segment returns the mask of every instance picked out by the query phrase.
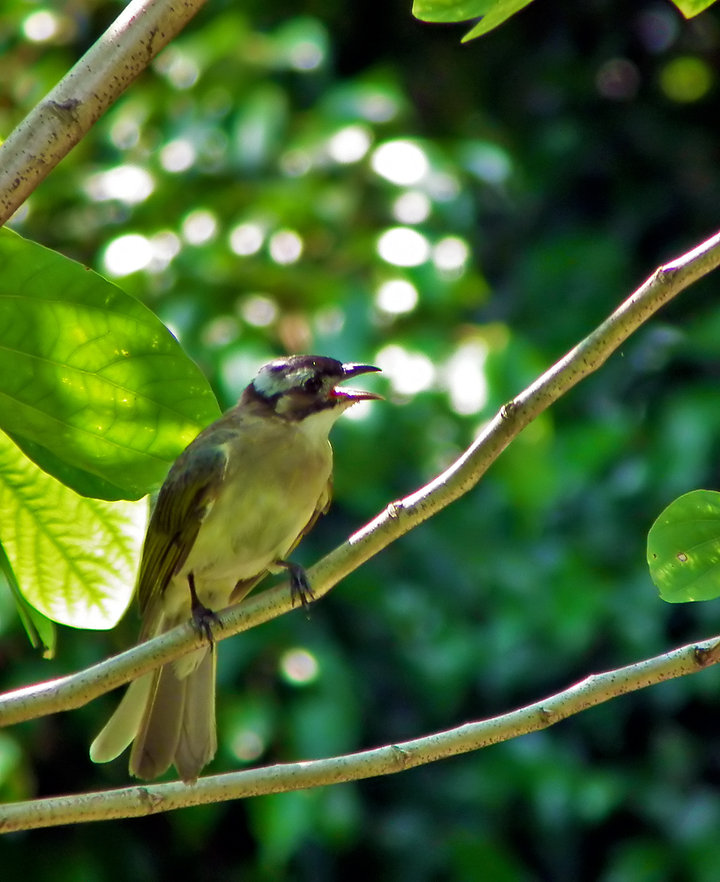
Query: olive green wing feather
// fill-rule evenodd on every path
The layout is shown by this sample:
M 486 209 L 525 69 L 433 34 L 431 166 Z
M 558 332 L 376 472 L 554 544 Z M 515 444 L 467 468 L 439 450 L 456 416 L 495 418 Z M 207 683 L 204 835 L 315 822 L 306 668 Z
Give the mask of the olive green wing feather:
M 145 611 L 154 599 L 162 595 L 171 579 L 182 567 L 196 539 L 201 526 L 222 486 L 228 463 L 227 447 L 223 443 L 212 444 L 206 438 L 204 444 L 191 444 L 172 467 L 160 491 L 147 532 L 137 582 L 138 599 L 141 612 Z

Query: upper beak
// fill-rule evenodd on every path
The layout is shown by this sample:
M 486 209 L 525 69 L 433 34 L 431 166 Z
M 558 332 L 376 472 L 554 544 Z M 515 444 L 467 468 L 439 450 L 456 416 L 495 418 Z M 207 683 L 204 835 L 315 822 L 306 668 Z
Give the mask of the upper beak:
M 380 368 L 370 365 L 351 363 L 343 363 L 343 374 L 340 383 L 359 375 L 372 372 L 380 372 Z M 383 396 L 378 394 L 362 390 L 350 389 L 337 389 L 333 390 L 338 397 L 350 398 L 354 401 L 369 400 L 383 400 Z

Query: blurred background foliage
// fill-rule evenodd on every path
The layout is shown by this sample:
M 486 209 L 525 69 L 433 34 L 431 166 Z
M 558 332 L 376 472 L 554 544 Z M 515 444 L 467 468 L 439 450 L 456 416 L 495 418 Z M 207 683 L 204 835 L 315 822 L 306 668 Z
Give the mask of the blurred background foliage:
M 284 351 L 314 351 L 382 366 L 387 400 L 337 425 L 335 507 L 299 549 L 298 561 L 311 563 L 395 498 L 418 487 L 457 455 L 494 411 L 586 334 L 659 264 L 716 230 L 720 200 L 719 101 L 720 13 L 714 7 L 688 23 L 663 0 L 533 4 L 489 36 L 461 47 L 465 26 L 430 26 L 411 19 L 409 2 L 216 2 L 204 10 L 40 187 L 11 223 L 21 233 L 98 269 L 147 304 L 167 323 L 212 382 L 223 408 L 233 402 L 259 362 Z M 298 612 L 221 645 L 218 756 L 210 771 L 321 756 L 382 744 L 497 714 L 562 688 L 593 671 L 620 666 L 718 631 L 718 603 L 671 607 L 659 601 L 644 564 L 646 531 L 665 504 L 685 490 L 718 485 L 720 325 L 716 276 L 710 276 L 641 330 L 603 368 L 524 432 L 477 489 L 353 574 L 305 618 Z M 720 862 L 720 672 L 712 670 L 612 702 L 536 735 L 386 779 L 125 821 L 13 835 L 2 843 L 6 878 L 144 879 L 349 880 L 715 880 Z M 87 0 L 47 4 L 6 0 L 0 25 L 0 131 L 6 135 L 119 13 L 120 3 Z M 0 732 L 0 793 L 4 801 L 127 784 L 126 763 L 92 767 L 86 747 L 114 704 L 115 695 L 73 712 Z M 56 661 L 34 658 L 6 593 L 0 596 L 0 686 L 10 688 L 75 670 L 131 645 L 138 627 L 132 613 L 111 634 L 61 629 Z

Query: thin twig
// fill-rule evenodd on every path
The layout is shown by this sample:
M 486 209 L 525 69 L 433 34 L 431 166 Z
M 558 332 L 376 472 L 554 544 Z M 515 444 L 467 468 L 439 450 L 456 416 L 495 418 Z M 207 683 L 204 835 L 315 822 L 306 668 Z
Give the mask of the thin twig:
M 183 28 L 208 0 L 133 0 L 111 26 L 46 97 L 33 109 L 0 146 L 0 226 L 6 222 L 44 178 L 83 137 L 91 127 L 153 59 Z
M 687 645 L 662 655 L 615 670 L 591 676 L 564 691 L 510 713 L 408 741 L 358 753 L 326 759 L 279 765 L 202 778 L 192 785 L 176 782 L 137 786 L 93 793 L 55 797 L 0 806 L 0 833 L 93 821 L 146 816 L 185 807 L 334 784 L 400 772 L 420 765 L 483 748 L 525 734 L 547 728 L 568 717 L 624 694 L 674 678 L 694 673 L 720 661 L 720 636 L 698 643 Z

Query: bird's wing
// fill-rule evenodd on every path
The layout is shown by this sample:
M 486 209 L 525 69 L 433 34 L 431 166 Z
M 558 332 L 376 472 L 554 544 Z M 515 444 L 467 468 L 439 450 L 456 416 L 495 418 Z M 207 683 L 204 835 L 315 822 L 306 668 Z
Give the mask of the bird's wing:
M 148 527 L 137 582 L 140 611 L 144 612 L 155 598 L 161 595 L 174 575 L 181 569 L 195 541 L 201 526 L 219 492 L 227 468 L 228 458 L 227 447 L 221 443 L 191 445 L 175 463 L 162 487 Z

